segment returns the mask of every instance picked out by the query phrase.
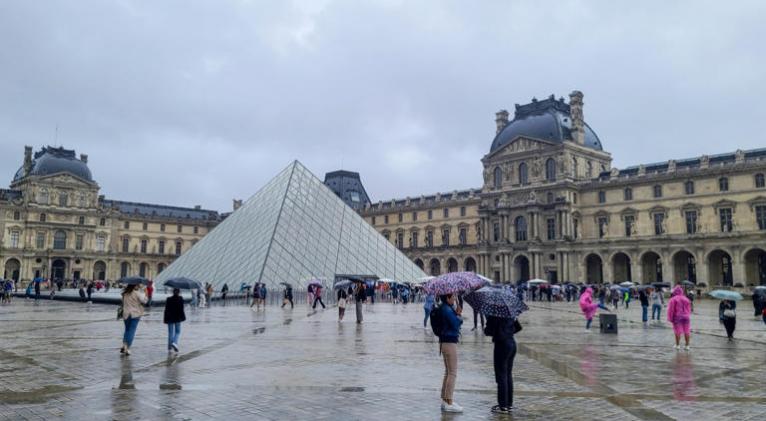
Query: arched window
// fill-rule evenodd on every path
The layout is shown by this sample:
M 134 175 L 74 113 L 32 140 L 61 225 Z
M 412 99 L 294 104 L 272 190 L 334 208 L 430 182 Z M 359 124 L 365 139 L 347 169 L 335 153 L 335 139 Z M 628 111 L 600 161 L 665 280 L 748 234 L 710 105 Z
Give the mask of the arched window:
M 494 168 L 494 188 L 498 189 L 501 187 L 502 183 L 502 171 L 500 167 L 499 166 Z
M 724 192 L 725 192 L 729 190 L 729 186 L 728 179 L 727 177 L 722 177 L 720 178 L 719 179 L 719 191 Z
M 528 171 L 526 163 L 522 162 L 519 166 L 519 183 L 523 185 L 528 183 Z
M 53 248 L 57 250 L 62 250 L 66 248 L 67 236 L 65 232 L 61 230 L 59 230 L 54 233 L 54 241 Z
M 758 188 L 762 188 L 766 187 L 766 179 L 764 175 L 765 174 L 759 173 L 754 176 L 755 182 L 755 187 Z
M 546 162 L 546 180 L 549 181 L 555 181 L 556 177 L 556 163 L 554 159 L 553 158 L 549 158 Z
M 514 220 L 515 234 L 516 241 L 527 241 L 527 224 L 525 219 L 523 216 L 519 216 Z

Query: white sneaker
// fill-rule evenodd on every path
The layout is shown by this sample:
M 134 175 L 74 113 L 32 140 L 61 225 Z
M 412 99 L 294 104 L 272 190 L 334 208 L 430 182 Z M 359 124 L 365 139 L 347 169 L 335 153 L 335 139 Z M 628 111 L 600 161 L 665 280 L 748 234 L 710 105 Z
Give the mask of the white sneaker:
M 681 349 L 680 345 L 674 345 L 674 349 L 679 350 Z
M 442 404 L 442 411 L 446 412 L 461 413 L 463 412 L 463 408 L 453 401 L 453 403 L 452 404 L 448 404 L 444 402 Z
M 689 347 L 688 345 L 684 347 L 685 352 L 686 351 L 690 351 L 690 345 Z

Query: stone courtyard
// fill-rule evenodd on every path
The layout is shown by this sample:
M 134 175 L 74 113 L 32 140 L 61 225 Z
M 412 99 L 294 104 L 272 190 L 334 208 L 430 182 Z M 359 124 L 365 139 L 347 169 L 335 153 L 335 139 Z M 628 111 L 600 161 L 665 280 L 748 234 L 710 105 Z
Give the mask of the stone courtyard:
M 512 416 L 491 414 L 488 409 L 496 403 L 490 340 L 472 329 L 473 319 L 468 307 L 459 352 L 459 368 L 455 400 L 466 408 L 463 415 L 441 415 L 439 393 L 443 368 L 434 336 L 422 326 L 423 310 L 421 304 L 399 305 L 380 303 L 365 306 L 365 322 L 358 327 L 352 316 L 338 324 L 336 307 L 311 313 L 303 303 L 288 311 L 274 305 L 255 313 L 242 303 L 217 303 L 208 309 L 187 309 L 178 356 L 168 356 L 161 308 L 153 308 L 140 324 L 131 357 L 123 358 L 118 352 L 123 324 L 115 320 L 115 306 L 27 300 L 16 298 L 12 304 L 0 307 L 2 334 L 0 350 L 0 419 L 154 420 L 161 419 L 515 419 L 627 420 L 642 419 L 717 419 L 762 420 L 766 399 L 763 378 L 766 325 L 753 317 L 751 304 L 741 301 L 735 343 L 728 343 L 717 321 L 717 301 L 702 301 L 695 310 L 691 352 L 672 349 L 672 331 L 665 322 L 642 326 L 639 306 L 618 310 L 619 335 L 584 333 L 583 319 L 574 303 L 530 303 L 531 310 L 520 318 L 525 329 L 516 337 L 519 347 L 514 369 L 516 409 Z

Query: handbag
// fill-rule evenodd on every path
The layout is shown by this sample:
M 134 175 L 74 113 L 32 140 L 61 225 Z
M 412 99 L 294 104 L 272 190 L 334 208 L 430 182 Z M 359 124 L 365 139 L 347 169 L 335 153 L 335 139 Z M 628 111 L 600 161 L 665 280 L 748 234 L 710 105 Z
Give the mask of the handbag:
M 736 316 L 736 311 L 733 309 L 727 309 L 723 311 L 723 316 L 727 318 L 735 318 Z
M 122 304 L 118 307 L 117 311 L 117 315 L 116 319 L 119 320 L 123 319 L 124 310 Z
M 514 333 L 514 335 L 519 332 L 522 331 L 523 328 L 519 321 L 517 319 L 515 320 L 514 321 L 513 327 Z

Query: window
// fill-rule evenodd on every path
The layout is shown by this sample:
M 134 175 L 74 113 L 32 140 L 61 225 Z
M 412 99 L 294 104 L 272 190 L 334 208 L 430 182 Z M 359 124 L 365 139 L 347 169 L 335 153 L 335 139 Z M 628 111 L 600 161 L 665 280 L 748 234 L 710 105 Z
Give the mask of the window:
M 625 188 L 624 191 L 624 199 L 625 201 L 629 201 L 633 199 L 632 188 Z
M 43 204 L 47 205 L 49 201 L 49 195 L 47 189 L 43 189 L 39 192 L 38 197 L 38 203 Z
M 62 207 L 66 207 L 68 202 L 68 195 L 65 193 L 60 193 L 59 196 L 59 206 Z
M 608 221 L 607 217 L 598 217 L 598 222 L 599 238 L 603 238 L 606 236 L 608 228 Z
M 104 217 L 100 218 L 99 225 L 101 226 L 105 226 L 106 224 L 106 218 L 102 218 Z
M 165 240 L 159 240 L 158 245 L 158 251 L 160 255 L 165 254 Z
M 552 192 L 548 192 L 546 195 L 546 202 L 550 204 L 554 202 L 554 196 Z
M 175 246 L 175 254 L 176 256 L 180 256 L 182 252 L 182 241 L 178 240 L 180 241 L 176 241 Z
M 78 224 L 81 225 L 85 225 L 85 218 L 84 216 L 80 216 L 78 219 Z
M 459 244 L 462 246 L 466 245 L 467 241 L 467 232 L 466 228 L 460 228 L 459 231 Z
M 555 231 L 556 227 L 555 220 L 554 218 L 549 218 L 546 220 L 547 230 L 547 239 L 550 240 L 555 240 L 556 236 L 556 232 Z
M 98 235 L 96 238 L 96 250 L 101 252 L 105 251 L 106 236 L 102 235 Z
M 430 248 L 433 247 L 433 232 L 432 230 L 428 230 L 426 233 L 426 247 Z
M 577 204 L 578 198 L 578 197 L 577 193 L 573 193 L 573 197 L 572 195 L 573 200 L 573 204 Z
M 18 211 L 14 211 L 13 215 L 13 219 L 17 221 L 20 220 L 20 212 Z
M 598 194 L 598 202 L 601 203 L 606 203 L 606 192 L 604 191 L 599 191 Z
M 727 177 L 722 177 L 720 178 L 719 179 L 719 191 L 724 192 L 725 192 L 729 190 L 729 186 L 728 179 Z
M 446 247 L 450 245 L 450 228 L 443 228 L 442 233 L 442 245 Z
M 128 221 L 124 221 L 124 229 L 130 229 L 130 222 Z
M 165 232 L 165 224 L 161 224 L 160 226 L 160 230 L 161 232 Z
M 194 226 L 193 228 L 193 232 L 194 234 L 198 234 L 199 232 L 199 228 L 198 226 Z
M 500 167 L 495 167 L 494 171 L 494 175 L 493 184 L 494 188 L 497 189 L 501 188 L 502 182 L 502 171 Z
M 546 168 L 546 180 L 549 181 L 555 181 L 556 177 L 556 163 L 554 159 L 553 158 L 549 158 L 546 162 L 545 166 Z
M 181 233 L 182 231 L 182 225 L 178 224 L 180 225 L 177 225 L 177 233 Z
M 514 223 L 515 231 L 515 235 L 516 241 L 527 241 L 527 224 L 525 218 L 522 216 L 520 216 L 515 219 Z
M 44 232 L 37 232 L 36 237 L 36 248 L 39 249 L 44 249 L 45 247 L 46 233 Z
M 755 206 L 756 219 L 759 231 L 760 230 L 766 230 L 766 205 Z
M 732 208 L 719 208 L 720 226 L 721 232 L 731 232 L 733 228 L 732 213 Z
M 685 190 L 685 194 L 690 195 L 694 194 L 695 190 L 694 182 L 692 181 L 687 181 L 684 186 Z
M 764 175 L 765 174 L 759 173 L 754 176 L 755 186 L 757 188 L 762 188 L 766 187 L 766 179 Z
M 432 210 L 428 210 L 427 215 L 427 219 L 430 220 L 434 217 L 433 216 Z
M 661 198 L 663 195 L 662 185 L 655 185 L 653 188 L 653 194 L 654 198 Z
M 418 236 L 418 232 L 412 232 L 411 237 L 411 247 L 416 248 L 419 246 Z
M 18 248 L 19 246 L 19 242 L 20 232 L 18 231 L 11 231 L 10 236 L 10 247 L 13 248 Z
M 493 236 L 494 242 L 499 242 L 500 240 L 500 224 L 496 222 L 493 225 Z
M 445 218 L 449 218 L 449 208 L 444 208 L 443 211 L 443 217 Z
M 398 213 L 398 222 L 401 223 L 403 222 L 403 213 L 399 212 L 401 213 Z
M 416 212 L 412 212 L 412 219 L 413 221 L 417 221 L 418 219 L 418 213 Z
M 397 233 L 397 246 L 399 249 L 403 249 L 404 247 L 404 240 L 403 242 L 404 235 L 401 231 L 400 233 Z
M 65 232 L 60 230 L 54 233 L 54 240 L 53 249 L 58 250 L 62 250 L 66 248 L 67 237 Z
M 46 222 L 47 218 L 46 214 L 45 213 L 41 213 L 39 216 L 39 221 L 42 222 Z
M 78 199 L 79 207 L 83 208 L 86 207 L 86 199 L 84 194 L 80 194 Z
M 389 223 L 389 219 L 388 215 L 385 215 L 384 218 L 384 224 L 388 224 Z
M 388 241 L 390 241 L 390 233 L 386 231 L 387 232 L 383 232 L 383 234 L 384 238 Z
M 147 253 L 147 245 L 148 241 L 146 239 L 142 239 L 141 241 L 140 239 L 140 252 L 144 254 Z
M 528 183 L 528 171 L 526 163 L 522 162 L 519 166 L 519 183 L 523 185 Z
M 83 234 L 77 234 L 75 238 L 75 249 L 78 250 L 83 250 L 84 241 L 84 237 Z
M 634 231 L 635 225 L 635 216 L 633 215 L 626 215 L 625 217 L 624 215 L 625 232 L 625 236 L 627 237 L 631 237 Z
M 128 253 L 129 251 L 129 238 L 127 237 L 123 237 L 122 242 L 122 252 L 124 253 Z
M 591 162 L 589 160 L 586 165 L 586 174 L 588 178 L 592 178 L 593 172 L 593 166 Z
M 147 231 L 148 229 L 148 223 L 144 222 L 142 225 L 142 229 L 143 231 Z
M 130 269 L 130 267 L 129 263 L 125 262 L 124 261 L 121 265 L 120 271 L 121 277 L 127 277 Z
M 467 207 L 464 206 L 460 207 L 460 215 L 461 217 L 465 217 L 466 215 L 466 208 Z
M 376 218 L 374 215 L 371 220 L 372 225 L 376 225 Z
M 579 220 L 577 219 L 573 219 L 573 235 L 575 239 L 579 238 Z
M 663 213 L 656 213 L 653 215 L 654 227 L 655 235 L 661 235 L 665 234 L 665 228 L 664 224 L 665 214 Z
M 698 218 L 697 211 L 691 210 L 693 211 L 686 211 L 684 215 L 685 215 L 686 231 L 687 234 L 693 234 L 697 233 L 698 227 L 697 222 Z
M 577 178 L 578 174 L 578 161 L 576 157 L 573 157 L 572 160 L 572 173 L 575 178 Z
M 350 197 L 351 201 L 356 203 L 360 202 L 361 198 L 359 193 L 355 191 L 351 191 L 350 193 Z

